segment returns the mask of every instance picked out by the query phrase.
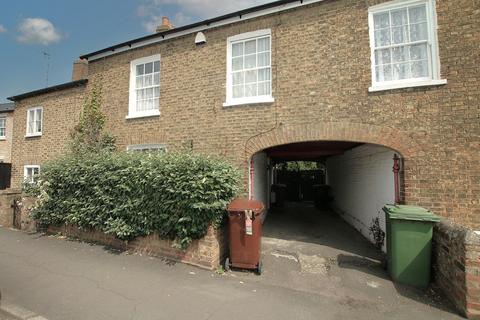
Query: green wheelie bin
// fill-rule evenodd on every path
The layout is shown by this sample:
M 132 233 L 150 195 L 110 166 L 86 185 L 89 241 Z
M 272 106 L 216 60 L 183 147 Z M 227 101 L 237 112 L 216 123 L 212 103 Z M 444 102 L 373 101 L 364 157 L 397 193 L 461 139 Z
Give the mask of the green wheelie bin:
M 391 278 L 396 282 L 411 285 L 417 287 L 427 287 L 430 280 L 432 237 L 434 223 L 440 221 L 440 217 L 421 207 L 404 205 L 385 205 L 383 209 L 386 215 L 387 243 L 387 256 L 388 268 Z

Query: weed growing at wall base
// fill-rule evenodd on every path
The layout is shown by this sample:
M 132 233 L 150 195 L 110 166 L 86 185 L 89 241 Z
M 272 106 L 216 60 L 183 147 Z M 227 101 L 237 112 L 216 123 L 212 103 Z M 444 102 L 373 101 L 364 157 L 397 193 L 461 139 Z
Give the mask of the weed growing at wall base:
M 163 238 L 175 240 L 176 245 L 185 249 L 193 240 L 204 236 L 209 225 L 219 226 L 225 216 L 226 206 L 236 195 L 239 190 L 240 172 L 222 159 L 189 153 L 149 154 L 137 153 L 119 153 L 103 152 L 81 156 L 69 155 L 51 162 L 45 165 L 38 183 L 38 204 L 31 214 L 40 223 L 46 225 L 72 224 L 85 229 L 97 229 L 122 239 L 127 240 L 157 232 Z

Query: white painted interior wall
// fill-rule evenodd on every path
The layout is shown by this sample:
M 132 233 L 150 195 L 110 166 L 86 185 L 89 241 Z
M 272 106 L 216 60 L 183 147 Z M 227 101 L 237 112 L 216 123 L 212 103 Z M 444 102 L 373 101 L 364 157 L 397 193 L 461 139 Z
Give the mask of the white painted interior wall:
M 358 230 L 367 238 L 373 242 L 373 238 L 369 233 L 369 228 L 374 218 L 379 217 L 381 229 L 385 231 L 385 218 L 382 208 L 385 204 L 394 203 L 395 196 L 394 189 L 394 177 L 392 172 L 394 151 L 384 147 L 370 144 L 366 144 L 347 151 L 342 155 L 331 157 L 327 159 L 327 182 L 331 187 L 331 194 L 334 198 L 333 207 L 346 221 Z M 385 252 L 385 244 L 383 249 Z
M 270 176 L 268 168 L 269 162 L 266 152 L 259 152 L 253 156 L 254 174 L 253 199 L 263 202 L 265 206 L 268 210 L 270 203 L 269 195 L 270 185 Z

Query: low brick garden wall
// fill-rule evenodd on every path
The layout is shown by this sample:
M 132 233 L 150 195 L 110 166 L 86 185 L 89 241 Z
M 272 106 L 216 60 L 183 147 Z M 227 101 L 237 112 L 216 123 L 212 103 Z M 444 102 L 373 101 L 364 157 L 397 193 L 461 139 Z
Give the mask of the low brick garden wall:
M 210 226 L 207 233 L 202 239 L 193 241 L 186 251 L 172 247 L 173 241 L 161 239 L 157 234 L 137 238 L 131 241 L 123 241 L 112 236 L 96 230 L 82 230 L 74 226 L 68 225 L 66 226 L 49 226 L 45 231 L 50 234 L 58 234 L 104 245 L 121 250 L 126 250 L 151 256 L 164 258 L 212 270 L 216 269 L 222 262 L 226 255 L 227 248 L 226 243 L 226 232 L 225 228 L 216 229 Z
M 480 237 L 474 231 L 461 226 L 456 225 L 447 221 L 443 221 L 435 226 L 434 233 L 433 261 L 434 277 L 435 281 L 445 294 L 463 315 L 471 319 L 480 319 Z
M 68 237 L 72 237 L 89 242 L 93 242 L 121 250 L 126 250 L 151 256 L 164 258 L 212 270 L 218 268 L 226 257 L 228 248 L 227 247 L 226 227 L 216 229 L 210 226 L 206 235 L 201 239 L 192 242 L 190 246 L 185 250 L 174 248 L 172 240 L 166 240 L 162 239 L 156 234 L 137 238 L 131 241 L 123 241 L 99 231 L 93 230 L 81 230 L 74 226 L 47 226 L 46 232 L 52 234 L 61 234 Z M 0 191 L 0 226 L 13 229 L 14 211 L 13 205 L 15 200 L 18 206 L 16 211 L 19 216 L 20 230 L 27 232 L 37 232 L 35 221 L 30 218 L 30 211 L 35 202 L 35 198 L 23 196 L 19 190 L 8 190 L 4 191 Z

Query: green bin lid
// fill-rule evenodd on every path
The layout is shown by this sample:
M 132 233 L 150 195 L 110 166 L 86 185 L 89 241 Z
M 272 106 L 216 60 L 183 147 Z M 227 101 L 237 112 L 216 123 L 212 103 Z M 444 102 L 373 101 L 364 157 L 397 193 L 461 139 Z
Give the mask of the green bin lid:
M 430 211 L 424 208 L 416 206 L 406 205 L 384 205 L 383 209 L 389 216 L 390 219 L 414 220 L 419 221 L 423 221 L 438 222 L 440 221 L 440 217 L 434 214 Z

